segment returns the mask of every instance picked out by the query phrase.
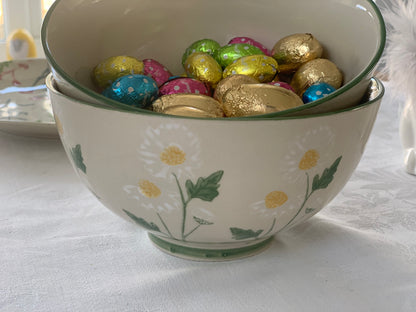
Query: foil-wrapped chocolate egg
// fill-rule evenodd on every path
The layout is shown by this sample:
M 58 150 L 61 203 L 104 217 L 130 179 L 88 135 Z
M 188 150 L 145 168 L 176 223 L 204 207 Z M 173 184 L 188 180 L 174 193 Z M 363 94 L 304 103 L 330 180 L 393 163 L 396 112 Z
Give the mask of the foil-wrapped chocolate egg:
M 216 41 L 211 39 L 202 39 L 192 43 L 185 51 L 182 57 L 182 65 L 184 65 L 187 58 L 192 54 L 196 52 L 202 52 L 208 54 L 212 56 L 215 51 L 220 48 L 220 44 Z
M 181 75 L 174 75 L 170 77 L 169 77 L 168 81 L 171 80 L 173 80 L 179 78 L 184 78 L 188 77 L 186 73 L 185 73 Z
M 343 80 L 343 76 L 339 68 L 331 61 L 327 59 L 319 58 L 320 59 L 315 59 L 304 64 L 296 71 L 292 78 L 291 85 L 301 97 L 304 91 L 312 85 L 318 83 L 323 82 L 327 83 L 336 89 L 341 87 Z
M 271 54 L 269 50 L 262 44 L 255 40 L 249 37 L 233 37 L 228 43 L 228 44 L 243 43 L 249 44 L 259 48 L 260 49 L 261 49 L 264 54 L 268 56 L 271 56 Z
M 107 97 L 125 104 L 141 108 L 148 106 L 158 97 L 158 88 L 156 82 L 150 77 L 143 75 L 128 75 L 119 78 L 115 80 L 111 86 L 104 90 L 102 94 Z
M 160 86 L 167 81 L 168 81 L 172 74 L 166 67 L 157 61 L 152 59 L 145 59 L 143 60 L 144 68 L 144 75 L 146 75 L 152 77 L 156 82 L 159 88 L 159 86 Z
M 139 74 L 143 74 L 144 68 L 143 62 L 133 57 L 127 56 L 115 56 L 106 59 L 98 64 L 93 70 L 92 75 L 93 81 L 99 88 L 103 89 L 109 86 L 118 78 L 127 75 Z
M 302 99 L 305 104 L 322 98 L 328 95 L 336 90 L 335 88 L 328 84 L 324 82 L 320 83 L 318 83 L 314 84 L 307 89 L 306 90 L 302 95 Z
M 184 77 L 180 77 L 178 78 L 169 80 L 162 85 L 159 89 L 159 96 L 171 94 L 187 93 L 207 95 L 210 96 L 210 91 L 208 87 L 202 82 L 196 79 Z
M 269 82 L 268 84 L 280 87 L 282 87 L 293 92 L 295 92 L 295 91 L 290 84 L 287 83 L 282 81 L 271 81 L 273 82 Z
M 272 81 L 277 72 L 278 65 L 275 59 L 271 57 L 264 55 L 252 55 L 250 56 L 245 56 L 238 59 L 229 65 L 225 68 L 223 74 L 223 78 L 225 78 L 232 75 L 239 74 L 251 76 L 260 82 L 268 82 Z
M 237 86 L 244 84 L 251 84 L 260 83 L 254 78 L 246 75 L 242 75 L 236 74 L 223 79 L 219 82 L 215 90 L 213 97 L 219 101 L 221 101 L 222 98 L 225 93 L 230 89 Z
M 322 57 L 323 48 L 319 41 L 310 33 L 299 33 L 287 36 L 279 40 L 274 46 L 271 52 L 273 57 L 276 59 L 279 65 L 279 72 L 284 73 L 293 73 L 303 64 L 314 59 Z
M 218 118 L 224 116 L 220 103 L 211 97 L 205 95 L 189 94 L 169 94 L 161 97 L 154 101 L 152 105 L 155 112 L 174 115 L 182 116 L 206 118 Z
M 256 115 L 270 113 L 288 109 L 303 105 L 302 100 L 295 93 L 284 88 L 266 84 L 243 84 L 227 91 L 222 98 L 221 104 L 225 114 L 228 117 L 239 117 Z
M 245 43 L 238 43 L 234 44 L 229 44 L 219 48 L 214 52 L 213 57 L 219 64 L 222 68 L 226 67 L 234 61 L 244 56 L 255 55 L 259 55 L 264 54 L 262 50 L 252 45 Z
M 209 87 L 214 89 L 218 83 L 222 78 L 222 68 L 213 57 L 208 54 L 200 52 L 197 52 L 190 55 L 186 60 L 184 66 L 186 72 L 188 76 L 199 80 L 207 84 Z

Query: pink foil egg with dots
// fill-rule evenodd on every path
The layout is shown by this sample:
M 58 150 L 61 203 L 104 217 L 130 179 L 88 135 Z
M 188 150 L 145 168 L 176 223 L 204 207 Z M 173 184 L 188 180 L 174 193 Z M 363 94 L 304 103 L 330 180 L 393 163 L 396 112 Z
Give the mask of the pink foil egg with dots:
M 293 92 L 295 92 L 295 91 L 291 86 L 291 85 L 285 82 L 277 81 L 273 81 L 268 83 L 266 84 L 268 84 L 284 88 Z
M 256 47 L 263 51 L 264 54 L 268 56 L 271 56 L 271 52 L 263 45 L 257 41 L 251 38 L 247 37 L 234 37 L 236 38 L 232 38 L 228 43 L 229 44 L 243 43 L 255 46 Z
M 168 81 L 172 74 L 167 68 L 157 61 L 152 59 L 145 59 L 143 60 L 144 68 L 144 74 L 153 78 L 156 82 L 158 86 L 159 87 L 167 81 Z
M 207 85 L 200 81 L 199 80 L 187 77 L 178 78 L 172 79 L 164 83 L 159 89 L 159 95 L 162 96 L 162 95 L 186 93 L 191 94 L 197 94 L 210 96 L 211 94 L 210 90 Z

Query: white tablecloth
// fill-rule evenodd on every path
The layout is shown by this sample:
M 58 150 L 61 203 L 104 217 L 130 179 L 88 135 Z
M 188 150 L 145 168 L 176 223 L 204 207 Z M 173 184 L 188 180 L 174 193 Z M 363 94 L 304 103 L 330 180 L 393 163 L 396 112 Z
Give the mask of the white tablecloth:
M 416 312 L 416 177 L 406 173 L 403 168 L 401 147 L 398 135 L 397 104 L 387 92 L 361 162 L 343 191 L 322 211 L 308 221 L 276 237 L 270 248 L 256 256 L 235 261 L 215 263 L 184 260 L 167 255 L 153 246 L 144 231 L 114 215 L 100 204 L 80 182 L 68 161 L 59 140 L 30 138 L 0 133 L 0 311 L 101 311 L 244 311 L 389 311 Z

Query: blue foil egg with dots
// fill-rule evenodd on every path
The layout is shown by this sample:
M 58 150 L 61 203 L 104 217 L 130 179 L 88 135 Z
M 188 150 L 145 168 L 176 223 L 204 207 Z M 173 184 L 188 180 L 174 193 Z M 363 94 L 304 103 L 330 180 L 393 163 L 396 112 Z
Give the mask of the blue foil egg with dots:
M 138 75 L 129 75 L 123 76 L 117 79 L 113 82 L 111 86 L 104 90 L 102 94 L 109 98 L 120 102 L 126 104 L 140 108 L 144 108 L 150 105 L 154 101 L 158 98 L 158 92 L 159 92 L 156 81 L 150 77 L 143 75 L 136 74 Z
M 334 87 L 326 83 L 322 82 L 323 83 L 317 83 L 312 85 L 303 93 L 302 98 L 302 99 L 305 104 L 322 98 L 328 95 L 336 90 Z

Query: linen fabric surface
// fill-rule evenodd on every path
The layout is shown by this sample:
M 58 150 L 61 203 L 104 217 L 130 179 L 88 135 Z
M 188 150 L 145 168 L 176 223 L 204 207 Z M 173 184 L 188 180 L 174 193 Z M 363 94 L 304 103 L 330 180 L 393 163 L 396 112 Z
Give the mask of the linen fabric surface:
M 403 167 L 402 154 L 398 131 L 398 98 L 392 96 L 387 84 L 387 92 L 361 162 L 343 190 L 326 208 L 306 222 L 276 236 L 270 248 L 256 256 L 228 262 L 201 262 L 179 259 L 164 253 L 151 244 L 144 230 L 118 217 L 104 207 L 81 183 L 70 165 L 59 140 L 39 139 L 0 133 L 0 312 L 99 311 L 138 311 L 143 312 L 172 311 L 342 311 L 416 312 L 416 177 L 406 173 Z

